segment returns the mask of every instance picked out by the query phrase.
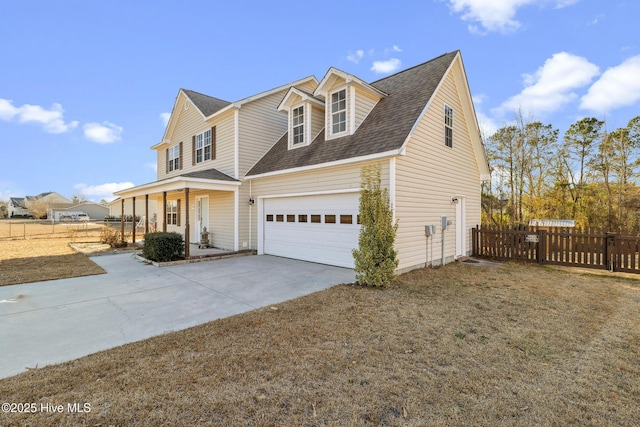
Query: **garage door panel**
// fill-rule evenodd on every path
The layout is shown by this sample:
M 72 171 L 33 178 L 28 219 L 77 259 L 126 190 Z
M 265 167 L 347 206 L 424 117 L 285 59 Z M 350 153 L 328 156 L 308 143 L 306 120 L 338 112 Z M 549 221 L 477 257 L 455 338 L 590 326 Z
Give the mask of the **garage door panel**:
M 264 203 L 263 231 L 264 253 L 269 254 L 353 268 L 352 250 L 357 247 L 358 234 L 360 227 L 357 223 L 359 197 L 357 193 L 294 197 L 267 199 Z M 320 219 L 320 223 L 312 222 L 312 215 Z M 300 222 L 300 215 L 305 215 L 307 222 Z M 336 223 L 327 223 L 331 218 Z M 327 214 L 334 217 L 327 218 Z M 294 222 L 287 221 L 294 218 Z

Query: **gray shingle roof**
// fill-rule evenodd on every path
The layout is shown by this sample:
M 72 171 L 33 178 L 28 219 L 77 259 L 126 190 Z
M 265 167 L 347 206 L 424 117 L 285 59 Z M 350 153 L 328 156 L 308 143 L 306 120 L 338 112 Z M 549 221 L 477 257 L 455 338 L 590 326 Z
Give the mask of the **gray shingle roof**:
M 22 208 L 26 208 L 25 203 L 25 198 L 11 197 L 10 200 L 10 202 L 13 207 Z
M 231 104 L 230 102 L 206 95 L 193 91 L 185 89 L 181 89 L 198 109 L 202 112 L 205 117 L 207 117 L 214 113 Z
M 239 181 L 232 177 L 223 173 L 216 169 L 213 168 L 211 169 L 191 172 L 179 175 L 183 177 L 194 178 L 198 178 L 215 180 L 230 181 Z
M 260 174 L 375 154 L 401 148 L 406 138 L 433 94 L 458 52 L 454 51 L 443 55 L 424 63 L 372 83 L 370 84 L 389 95 L 380 100 L 354 134 L 326 141 L 323 130 L 309 146 L 288 150 L 288 135 L 286 134 L 247 172 L 247 176 Z

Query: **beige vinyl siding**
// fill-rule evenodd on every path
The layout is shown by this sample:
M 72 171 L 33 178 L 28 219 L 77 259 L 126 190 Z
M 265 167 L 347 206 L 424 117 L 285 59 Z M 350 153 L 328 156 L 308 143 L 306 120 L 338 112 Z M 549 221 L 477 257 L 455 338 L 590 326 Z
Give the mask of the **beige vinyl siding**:
M 238 209 L 239 223 L 238 221 L 239 233 L 238 238 L 239 250 L 248 249 L 257 249 L 257 243 L 254 237 L 249 235 L 256 231 L 249 229 L 254 226 L 249 224 L 256 220 L 254 218 L 257 213 L 257 205 L 249 205 L 250 191 L 248 183 L 244 183 L 239 189 L 238 205 Z M 242 246 L 245 241 L 247 246 Z
M 269 95 L 254 101 L 244 104 L 239 111 L 239 178 L 242 178 L 247 171 L 288 131 L 288 117 L 286 112 L 278 111 L 277 108 L 289 89 L 287 89 Z M 294 86 L 308 92 L 313 92 L 315 85 L 314 80 Z M 297 95 L 295 103 L 302 99 Z
M 428 224 L 436 224 L 436 233 L 433 237 L 433 253 L 430 257 L 437 265 L 442 261 L 440 215 L 447 215 L 453 223 L 445 233 L 445 260 L 450 261 L 455 256 L 456 228 L 456 205 L 451 202 L 451 196 L 465 196 L 466 212 L 466 247 L 468 252 L 471 246 L 469 229 L 480 221 L 480 180 L 479 171 L 471 144 L 461 103 L 452 73 L 460 73 L 459 62 L 448 75 L 432 100 L 425 115 L 418 125 L 413 136 L 406 146 L 406 155 L 397 157 L 395 187 L 396 213 L 399 223 L 396 245 L 400 261 L 399 270 L 424 265 L 427 260 L 427 249 L 432 249 L 424 234 L 424 226 Z M 444 145 L 444 107 L 445 103 L 454 109 L 453 149 Z
M 277 107 L 286 94 L 286 90 L 284 90 L 243 105 L 239 112 L 239 174 L 241 178 L 268 150 L 287 131 L 288 119 L 286 112 L 278 111 Z
M 358 128 L 377 103 L 377 99 L 373 98 L 367 93 L 357 87 L 356 88 L 355 111 L 355 127 L 354 132 Z
M 210 198 L 210 208 L 209 213 L 212 236 L 213 245 L 218 248 L 230 250 L 234 250 L 234 234 L 235 230 L 234 209 L 234 192 L 215 192 L 214 196 Z
M 313 93 L 316 88 L 317 84 L 314 80 L 310 80 L 300 84 L 296 85 L 295 87 L 299 89 L 303 90 L 309 93 Z
M 195 201 L 197 197 L 204 196 L 208 196 L 208 210 L 209 222 L 206 226 L 210 233 L 210 239 L 211 245 L 217 248 L 229 250 L 234 250 L 234 193 L 231 191 L 190 191 L 189 201 L 190 209 L 190 226 L 192 231 L 190 239 L 193 243 L 194 230 L 196 223 Z M 183 226 L 181 232 L 185 231 Z
M 256 202 L 259 197 L 275 195 L 309 194 L 314 193 L 350 190 L 359 191 L 361 184 L 361 168 L 366 165 L 377 163 L 381 165 L 382 179 L 382 186 L 389 189 L 389 161 L 381 162 L 364 162 L 351 165 L 340 166 L 287 174 L 271 177 L 255 179 L 251 182 L 253 195 Z M 257 208 L 254 208 L 252 222 L 252 242 L 257 246 Z M 240 205 L 242 206 L 242 199 Z
M 188 109 L 184 109 L 185 102 L 178 103 L 179 115 L 170 138 L 171 143 L 158 149 L 158 169 L 157 174 L 158 180 L 194 171 L 215 168 L 231 176 L 234 174 L 234 158 L 235 154 L 234 143 L 234 116 L 232 111 L 210 122 L 204 122 L 204 118 L 197 108 L 187 101 Z M 216 127 L 216 146 L 215 159 L 192 165 L 192 140 L 194 135 L 204 132 L 214 126 Z M 166 173 L 166 149 L 181 142 L 183 143 L 182 158 L 182 169 Z
M 311 124 L 311 138 L 312 140 L 320 133 L 323 128 L 324 124 L 324 118 L 325 110 L 315 105 L 311 105 L 311 112 L 310 116 Z

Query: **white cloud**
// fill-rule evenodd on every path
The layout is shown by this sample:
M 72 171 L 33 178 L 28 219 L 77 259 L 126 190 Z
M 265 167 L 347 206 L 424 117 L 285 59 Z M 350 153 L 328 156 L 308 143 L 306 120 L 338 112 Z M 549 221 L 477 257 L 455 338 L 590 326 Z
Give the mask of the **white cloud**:
M 37 105 L 25 104 L 19 107 L 14 106 L 12 100 L 0 99 L 0 119 L 6 121 L 10 121 L 16 118 L 19 123 L 36 123 L 41 125 L 46 132 L 55 134 L 67 132 L 77 127 L 78 123 L 76 120 L 65 124 L 63 117 L 64 110 L 61 105 L 55 102 L 49 110 Z
M 554 112 L 562 108 L 566 103 L 570 102 L 578 97 L 574 90 L 587 85 L 599 74 L 599 68 L 585 58 L 564 52 L 554 54 L 533 74 L 522 75 L 525 86 L 522 92 L 508 99 L 492 112 L 501 115 L 511 112 L 520 111 L 536 115 Z
M 167 112 L 163 112 L 165 113 L 161 113 L 159 116 L 163 123 L 165 127 L 167 126 L 171 115 L 171 113 Z
M 347 56 L 347 60 L 349 61 L 357 64 L 362 59 L 364 55 L 364 51 L 362 50 L 358 50 L 354 53 L 352 53 Z
M 518 29 L 522 25 L 515 17 L 518 9 L 528 5 L 536 5 L 543 6 L 549 3 L 555 5 L 556 8 L 566 7 L 576 3 L 581 0 L 449 0 L 449 7 L 455 13 L 462 14 L 462 20 L 473 23 L 469 25 L 469 31 L 473 33 L 482 33 L 474 23 L 479 23 L 486 31 L 493 32 L 509 33 Z
M 121 133 L 123 132 L 123 128 L 107 121 L 101 123 L 86 123 L 83 128 L 85 137 L 93 142 L 102 143 L 110 143 L 121 140 Z
M 12 120 L 14 116 L 15 116 L 19 113 L 19 109 L 17 107 L 13 107 L 12 100 L 0 99 L 0 119 L 5 120 L 3 121 L 8 121 Z
M 640 54 L 626 60 L 618 66 L 607 69 L 602 75 L 589 89 L 586 95 L 582 96 L 580 108 L 605 113 L 620 107 L 632 105 L 640 101 L 640 71 Z
M 115 198 L 113 194 L 114 192 L 133 187 L 135 185 L 130 182 L 122 182 L 118 183 L 108 183 L 96 185 L 88 185 L 84 183 L 75 184 L 74 187 L 79 193 L 84 195 L 91 200 L 98 201 L 102 199 L 111 200 Z
M 390 54 L 388 53 L 398 52 L 402 52 L 402 49 L 398 46 L 394 44 L 391 48 L 386 48 L 384 51 L 385 55 Z
M 384 74 L 393 72 L 399 69 L 401 65 L 401 61 L 396 58 L 392 58 L 385 61 L 374 61 L 371 70 L 375 72 L 375 73 Z

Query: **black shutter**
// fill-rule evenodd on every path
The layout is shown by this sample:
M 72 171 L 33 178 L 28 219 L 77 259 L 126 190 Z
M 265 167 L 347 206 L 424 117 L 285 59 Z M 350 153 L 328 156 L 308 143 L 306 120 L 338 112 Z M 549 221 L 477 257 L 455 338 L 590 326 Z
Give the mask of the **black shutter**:
M 216 128 L 214 125 L 211 129 L 211 160 L 215 160 L 216 158 Z
M 180 142 L 179 145 L 179 169 L 182 170 L 183 168 L 183 142 Z
M 195 165 L 196 163 L 196 149 L 195 136 L 196 135 L 192 136 L 192 165 Z

